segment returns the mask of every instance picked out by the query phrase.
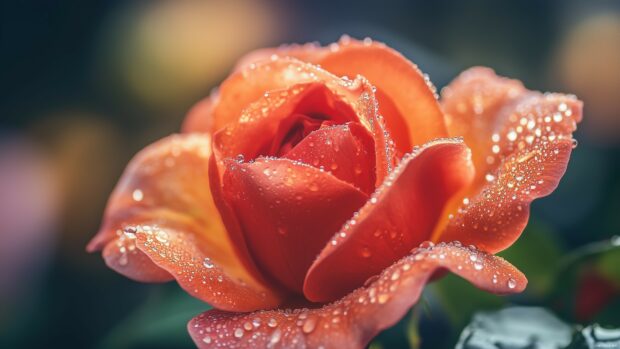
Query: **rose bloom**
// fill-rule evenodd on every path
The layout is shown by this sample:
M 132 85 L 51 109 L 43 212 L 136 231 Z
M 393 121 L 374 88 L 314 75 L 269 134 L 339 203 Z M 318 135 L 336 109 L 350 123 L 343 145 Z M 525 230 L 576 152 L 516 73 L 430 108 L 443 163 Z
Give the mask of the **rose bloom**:
M 437 96 L 427 76 L 394 49 L 370 40 L 358 41 L 345 37 L 326 48 L 311 44 L 260 50 L 247 55 L 217 90 L 190 110 L 180 134 L 169 136 L 145 148 L 130 163 L 109 200 L 102 227 L 87 249 L 91 251 L 101 250 L 108 266 L 129 278 L 144 282 L 176 281 L 185 291 L 215 307 L 189 321 L 188 330 L 198 347 L 275 348 L 362 348 L 380 331 L 396 323 L 416 303 L 426 282 L 448 269 L 484 290 L 499 294 L 521 292 L 528 283 L 524 275 L 504 259 L 492 255 L 510 246 L 526 227 L 531 200 L 552 193 L 564 173 L 575 142 L 571 136 L 582 116 L 582 103 L 573 96 L 529 91 L 518 81 L 500 77 L 488 68 L 471 68 L 460 75 Z

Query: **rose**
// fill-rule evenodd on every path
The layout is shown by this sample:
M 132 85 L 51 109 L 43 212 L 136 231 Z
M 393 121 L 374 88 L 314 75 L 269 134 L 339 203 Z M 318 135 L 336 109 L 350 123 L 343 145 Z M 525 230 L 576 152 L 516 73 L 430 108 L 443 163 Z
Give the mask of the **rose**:
M 531 92 L 518 81 L 498 77 L 488 68 L 471 68 L 444 89 L 439 103 L 429 79 L 398 52 L 368 39 L 361 42 L 345 38 L 325 48 L 312 44 L 257 51 L 247 56 L 217 90 L 190 111 L 180 135 L 170 136 L 146 148 L 132 160 L 109 201 L 102 228 L 89 246 L 90 251 L 101 249 L 108 266 L 137 281 L 158 282 L 175 279 L 187 292 L 217 308 L 194 318 L 187 328 L 198 346 L 361 348 L 379 331 L 397 322 L 417 300 L 425 283 L 438 270 L 448 269 L 487 291 L 502 294 L 523 291 L 527 281 L 511 264 L 492 254 L 511 246 L 527 223 L 531 201 L 552 192 L 565 170 L 573 144 L 572 133 L 581 117 L 581 102 L 572 96 Z

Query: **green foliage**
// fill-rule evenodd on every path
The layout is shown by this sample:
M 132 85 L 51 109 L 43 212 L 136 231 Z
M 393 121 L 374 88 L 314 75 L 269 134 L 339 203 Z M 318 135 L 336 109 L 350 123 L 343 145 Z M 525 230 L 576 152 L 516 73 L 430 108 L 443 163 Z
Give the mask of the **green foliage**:
M 99 347 L 101 349 L 158 348 L 158 347 L 195 348 L 187 331 L 186 327 L 189 320 L 200 313 L 209 309 L 208 305 L 199 300 L 192 297 L 175 285 L 163 285 L 154 288 L 147 298 L 130 316 L 120 323 L 104 338 Z

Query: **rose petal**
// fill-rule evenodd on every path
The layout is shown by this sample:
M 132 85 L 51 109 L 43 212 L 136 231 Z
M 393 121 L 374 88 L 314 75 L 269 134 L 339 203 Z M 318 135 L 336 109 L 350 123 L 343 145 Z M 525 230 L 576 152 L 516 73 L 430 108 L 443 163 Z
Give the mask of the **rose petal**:
M 102 253 L 104 259 L 106 263 L 110 268 L 127 277 L 136 281 L 143 282 L 165 282 L 175 280 L 172 275 L 152 262 L 152 260 L 139 249 L 135 246 L 135 240 L 126 238 L 124 234 L 108 242 L 105 246 Z
M 444 206 L 455 193 L 468 185 L 473 177 L 473 167 L 471 162 L 469 149 L 459 140 L 440 140 L 430 143 L 406 156 L 395 171 L 391 173 L 381 187 L 373 194 L 372 198 L 333 238 L 320 254 L 308 272 L 304 286 L 304 294 L 309 300 L 322 302 L 336 299 L 362 284 L 368 279 L 407 254 L 411 249 L 429 238 Z
M 181 129 L 183 133 L 211 133 L 212 131 L 213 116 L 212 116 L 214 107 L 218 102 L 218 95 L 216 90 L 208 97 L 195 104 L 189 111 L 183 122 Z
M 374 142 L 371 135 L 359 124 L 349 123 L 348 124 L 322 128 L 310 134 L 285 155 L 285 158 L 298 161 L 328 170 L 336 177 L 355 186 L 367 194 L 374 192 L 375 182 L 375 161 Z
M 242 248 L 232 244 L 213 202 L 207 181 L 210 150 L 210 137 L 206 135 L 190 134 L 167 137 L 141 151 L 130 163 L 109 200 L 101 230 L 88 246 L 89 252 L 107 246 L 104 255 L 108 264 L 130 277 L 143 279 L 157 275 L 152 281 L 161 281 L 163 270 L 174 276 L 182 287 L 195 296 L 221 309 L 246 311 L 276 306 L 282 301 L 281 296 L 264 282 L 249 258 L 244 256 Z M 219 268 L 206 271 L 201 262 L 208 256 Z M 154 262 L 149 264 L 143 255 L 129 253 L 129 248 L 134 244 Z M 153 243 L 146 240 L 147 232 L 163 231 Z M 122 247 L 128 259 L 126 265 L 122 259 Z M 195 281 L 206 279 L 206 284 L 196 285 Z M 226 281 L 221 283 L 216 280 L 221 276 Z M 112 250 L 118 248 L 118 253 Z
M 269 272 L 271 276 L 291 290 L 301 293 L 305 272 L 327 241 L 352 214 L 367 201 L 368 197 L 353 186 L 336 178 L 328 173 L 311 166 L 286 159 L 272 159 L 260 158 L 251 163 L 238 163 L 232 160 L 225 160 L 226 171 L 223 177 L 223 189 L 226 200 L 233 208 L 243 229 L 251 251 L 261 269 Z
M 393 143 L 386 128 L 382 117 L 377 114 L 377 104 L 372 87 L 365 78 L 358 76 L 355 80 L 341 79 L 314 65 L 302 62 L 292 58 L 277 58 L 252 64 L 234 73 L 222 84 L 219 93 L 219 102 L 213 111 L 213 130 L 220 130 L 229 124 L 233 125 L 241 121 L 251 120 L 266 113 L 268 117 L 289 98 L 288 94 L 296 85 L 314 83 L 324 85 L 333 95 L 337 95 L 339 100 L 351 107 L 361 123 L 373 136 L 376 145 L 377 177 L 377 183 L 380 183 L 396 161 Z M 271 91 L 276 92 L 281 95 L 272 95 Z M 282 96 L 283 89 L 287 91 L 286 95 Z
M 490 69 L 476 68 L 464 73 L 449 86 L 444 94 L 443 103 L 450 120 L 450 132 L 463 132 L 467 143 L 475 147 L 474 158 L 479 175 L 474 185 L 465 193 L 465 197 L 451 203 L 442 223 L 438 225 L 433 240 L 447 241 L 458 240 L 466 244 L 473 244 L 486 251 L 495 253 L 508 247 L 518 238 L 527 223 L 530 203 L 535 199 L 550 194 L 557 186 L 566 168 L 574 142 L 572 134 L 581 118 L 582 103 L 572 96 L 556 94 L 542 94 L 525 90 L 517 82 L 495 76 Z M 478 111 L 484 122 L 472 123 L 471 111 Z
M 425 284 L 437 269 L 446 269 L 464 278 L 483 290 L 499 294 L 520 293 L 528 283 L 525 276 L 513 266 L 501 258 L 454 244 L 447 244 L 431 248 L 419 248 L 384 271 L 370 284 L 351 293 L 342 299 L 318 309 L 305 309 L 262 311 L 242 315 L 214 310 L 203 313 L 189 322 L 188 329 L 196 345 L 201 348 L 353 348 L 363 348 L 376 334 L 398 322 L 418 300 Z
M 409 151 L 412 145 L 421 145 L 434 139 L 447 136 L 443 115 L 438 105 L 435 90 L 428 77 L 421 72 L 418 67 L 396 51 L 382 43 L 368 39 L 360 41 L 343 36 L 339 42 L 324 47 L 314 44 L 282 46 L 278 48 L 258 50 L 246 56 L 239 64 L 238 69 L 274 55 L 289 56 L 318 65 L 335 75 L 354 77 L 359 74 L 367 78 L 377 89 L 376 93 L 380 112 L 383 116 L 399 151 L 403 154 Z
M 296 116 L 317 117 L 317 122 L 324 121 L 330 121 L 336 124 L 340 124 L 358 120 L 354 109 L 323 84 L 318 83 L 296 84 L 290 88 L 271 92 L 254 103 L 244 110 L 238 122 L 232 123 L 228 125 L 214 135 L 214 149 L 220 158 L 235 157 L 240 154 L 247 159 L 253 159 L 259 156 L 274 156 L 273 142 L 283 138 L 290 127 Z M 288 126 L 286 130 L 282 130 L 284 126 Z

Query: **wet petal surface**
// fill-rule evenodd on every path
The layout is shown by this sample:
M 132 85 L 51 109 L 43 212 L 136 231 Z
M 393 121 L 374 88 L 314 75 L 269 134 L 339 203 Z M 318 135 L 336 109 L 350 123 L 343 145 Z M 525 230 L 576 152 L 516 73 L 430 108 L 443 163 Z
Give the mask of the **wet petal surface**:
M 390 266 L 366 286 L 354 291 L 340 300 L 317 309 L 305 309 L 262 311 L 246 314 L 237 314 L 213 310 L 199 315 L 188 324 L 188 329 L 197 346 L 203 348 L 362 348 L 380 331 L 391 326 L 401 319 L 418 300 L 425 284 L 437 269 L 446 269 L 464 278 L 483 290 L 499 294 L 520 293 L 528 283 L 525 276 L 502 258 L 464 247 L 457 243 L 442 244 L 432 248 L 427 242 L 424 247 L 414 249 L 411 254 Z
M 473 176 L 470 151 L 460 140 L 449 139 L 432 142 L 405 156 L 400 164 L 389 176 L 364 207 L 336 233 L 322 251 L 308 272 L 304 286 L 304 295 L 310 300 L 323 302 L 337 299 L 364 283 L 369 277 L 379 274 L 382 270 L 407 254 L 413 247 L 428 239 L 445 205 L 454 194 L 469 184 Z
M 102 227 L 97 235 L 90 243 L 88 249 L 94 251 L 105 247 L 104 256 L 107 262 L 126 275 L 146 281 L 148 276 L 155 279 L 148 281 L 162 281 L 163 270 L 176 278 L 180 285 L 193 295 L 221 309 L 246 311 L 276 306 L 281 302 L 280 294 L 265 284 L 249 258 L 243 256 L 243 251 L 232 244 L 213 202 L 208 183 L 208 167 L 210 152 L 210 139 L 207 135 L 189 134 L 167 137 L 144 149 L 130 163 L 109 200 Z M 201 264 L 208 257 L 219 268 L 210 270 Z M 219 283 L 218 276 L 229 281 Z
M 413 145 L 421 145 L 436 138 L 447 137 L 443 115 L 437 101 L 435 89 L 428 77 L 420 71 L 418 67 L 396 51 L 382 43 L 368 39 L 360 41 L 343 36 L 340 41 L 324 47 L 314 44 L 282 46 L 278 48 L 259 50 L 249 54 L 238 64 L 239 69 L 273 55 L 294 57 L 320 66 L 335 75 L 353 78 L 359 75 L 366 77 L 376 88 L 376 93 L 379 104 L 379 111 L 385 121 L 400 154 L 408 152 Z
M 304 277 L 309 266 L 334 232 L 358 209 L 368 200 L 367 196 L 352 185 L 342 181 L 328 173 L 306 164 L 296 162 L 286 159 L 274 159 L 260 158 L 253 162 L 239 163 L 233 160 L 225 160 L 226 171 L 223 177 L 223 186 L 224 198 L 230 205 L 239 221 L 251 252 L 260 267 L 289 289 L 301 294 Z
M 313 132 L 305 138 L 283 157 L 293 160 L 299 161 L 330 172 L 334 176 L 352 185 L 370 195 L 375 189 L 375 161 L 374 142 L 371 135 L 360 124 L 349 123 L 344 125 L 325 127 Z
M 276 58 L 251 64 L 236 72 L 223 83 L 219 92 L 220 101 L 213 111 L 213 130 L 221 130 L 229 125 L 242 124 L 260 117 L 271 118 L 273 114 L 289 116 L 278 109 L 287 105 L 295 106 L 291 99 L 298 86 L 310 84 L 314 85 L 318 84 L 328 90 L 324 92 L 338 97 L 336 98 L 326 98 L 327 101 L 338 102 L 330 107 L 331 111 L 336 106 L 343 104 L 352 110 L 359 123 L 371 133 L 375 142 L 377 183 L 381 182 L 397 161 L 393 142 L 382 118 L 378 113 L 378 104 L 371 84 L 363 77 L 359 76 L 353 80 L 340 78 L 316 66 L 291 58 Z M 331 113 L 330 116 L 341 118 L 337 123 L 343 123 L 354 118 L 345 106 L 336 109 L 337 113 Z M 258 137 L 257 142 L 265 138 Z M 229 154 L 226 156 L 234 156 L 237 154 Z M 232 137 L 233 132 L 229 130 Z
M 529 216 L 529 205 L 534 199 L 550 194 L 556 187 L 566 168 L 572 149 L 576 144 L 571 135 L 581 118 L 582 103 L 573 96 L 557 94 L 543 94 L 525 90 L 520 83 L 496 76 L 490 69 L 475 68 L 465 72 L 446 88 L 442 102 L 448 116 L 450 133 L 464 133 L 466 144 L 472 144 L 477 175 L 474 185 L 461 197 L 452 202 L 433 238 L 442 241 L 459 240 L 467 244 L 474 244 L 480 248 L 493 253 L 500 251 L 511 245 L 523 231 Z

